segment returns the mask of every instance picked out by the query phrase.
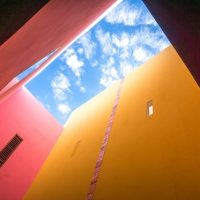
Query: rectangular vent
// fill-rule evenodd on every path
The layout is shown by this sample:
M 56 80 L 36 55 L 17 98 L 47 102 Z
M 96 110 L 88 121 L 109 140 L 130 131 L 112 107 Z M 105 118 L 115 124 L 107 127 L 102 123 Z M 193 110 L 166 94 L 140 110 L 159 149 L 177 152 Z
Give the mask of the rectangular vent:
M 2 166 L 11 155 L 16 149 L 23 140 L 20 136 L 16 134 L 11 140 L 0 152 L 0 167 L 2 167 Z

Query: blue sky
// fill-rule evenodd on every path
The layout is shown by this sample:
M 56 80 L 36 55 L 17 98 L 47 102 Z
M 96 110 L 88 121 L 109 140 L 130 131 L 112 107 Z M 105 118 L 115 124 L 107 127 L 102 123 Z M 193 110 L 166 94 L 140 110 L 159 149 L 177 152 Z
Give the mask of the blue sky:
M 64 124 L 72 111 L 106 88 L 110 86 L 112 82 L 123 77 L 135 68 L 138 67 L 150 58 L 158 53 L 170 45 L 168 40 L 141 0 L 124 0 L 106 16 L 90 30 L 76 41 L 69 47 L 40 74 L 25 86 L 48 110 L 62 124 Z M 20 79 L 36 68 L 41 63 L 47 58 L 45 58 L 31 67 L 17 77 Z

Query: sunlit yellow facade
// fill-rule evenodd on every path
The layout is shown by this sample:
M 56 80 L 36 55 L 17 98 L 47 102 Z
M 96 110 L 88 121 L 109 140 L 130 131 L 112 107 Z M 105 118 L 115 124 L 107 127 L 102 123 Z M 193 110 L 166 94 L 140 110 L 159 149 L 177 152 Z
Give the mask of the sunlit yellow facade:
M 119 103 L 110 136 L 94 197 L 95 200 L 167 200 L 200 200 L 200 100 L 200 89 L 184 64 L 172 46 L 171 46 L 129 74 L 124 81 Z M 95 165 L 111 112 L 118 88 L 120 84 L 118 82 L 113 85 L 73 112 L 70 118 L 66 124 L 64 130 L 29 190 L 23 199 L 30 200 L 85 200 L 91 179 L 94 171 Z M 153 114 L 149 116 L 147 111 L 148 109 L 148 102 L 151 102 L 153 109 Z

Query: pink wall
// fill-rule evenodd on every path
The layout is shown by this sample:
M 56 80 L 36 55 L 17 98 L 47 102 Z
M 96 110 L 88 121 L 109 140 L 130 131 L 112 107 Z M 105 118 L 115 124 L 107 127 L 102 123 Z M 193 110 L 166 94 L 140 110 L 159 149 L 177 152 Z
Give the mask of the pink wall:
M 22 199 L 23 194 L 24 194 L 36 175 L 42 164 L 55 143 L 62 130 L 62 127 L 43 107 L 25 88 L 21 88 L 23 89 L 18 90 L 11 96 L 7 100 L 0 104 L 0 150 L 4 147 L 16 133 L 20 135 L 23 139 L 23 141 L 14 152 L 11 156 L 6 162 L 0 169 L 0 199 L 5 200 L 17 200 Z

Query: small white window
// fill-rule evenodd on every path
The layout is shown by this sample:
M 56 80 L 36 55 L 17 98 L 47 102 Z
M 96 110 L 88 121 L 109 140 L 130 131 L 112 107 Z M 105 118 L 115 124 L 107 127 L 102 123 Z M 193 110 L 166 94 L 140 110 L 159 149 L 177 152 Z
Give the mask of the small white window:
M 147 115 L 149 116 L 153 115 L 154 110 L 153 109 L 153 104 L 152 100 L 150 101 L 148 101 L 147 104 Z

